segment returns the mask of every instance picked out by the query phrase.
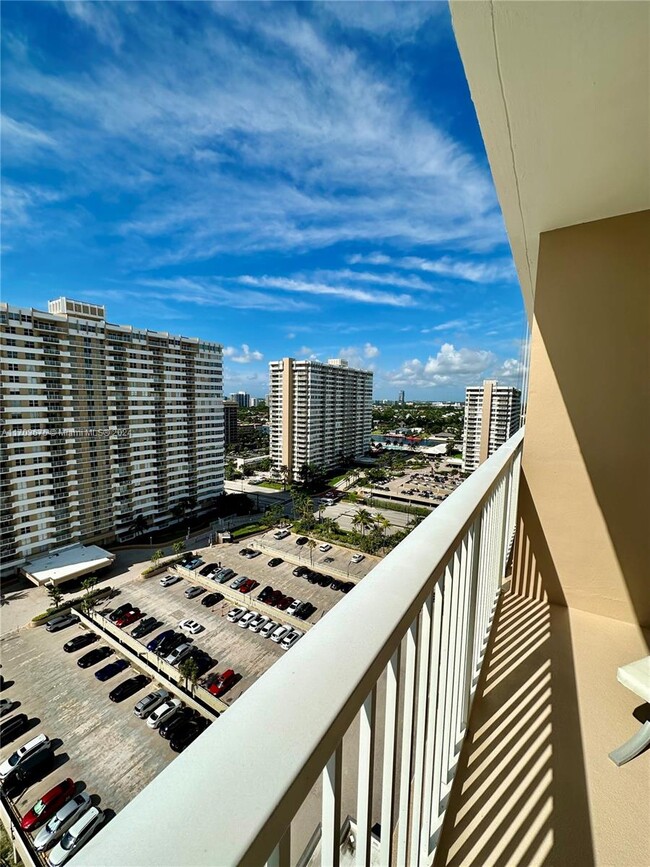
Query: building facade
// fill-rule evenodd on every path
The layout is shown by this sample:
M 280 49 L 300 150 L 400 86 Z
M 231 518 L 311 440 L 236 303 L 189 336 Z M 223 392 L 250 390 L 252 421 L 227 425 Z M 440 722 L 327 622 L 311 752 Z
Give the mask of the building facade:
M 363 455 L 369 448 L 372 419 L 373 372 L 349 368 L 346 361 L 334 358 L 326 363 L 286 358 L 270 363 L 270 451 L 273 465 L 278 468 L 285 466 L 294 478 L 304 464 L 313 464 L 325 470 L 335 467 L 346 461 Z
M 521 393 L 517 388 L 500 385 L 495 380 L 485 380 L 482 386 L 468 387 L 466 391 L 463 442 L 463 464 L 466 471 L 474 470 L 515 433 L 520 428 L 521 406 Z
M 231 393 L 229 397 L 230 401 L 234 401 L 239 407 L 246 408 L 251 408 L 251 396 L 249 393 L 242 391 L 239 392 Z
M 237 440 L 237 436 L 238 420 L 237 415 L 238 405 L 236 401 L 230 400 L 225 400 L 223 405 L 224 411 L 224 435 L 225 445 L 233 443 Z
M 0 491 L 2 498 L 1 552 L 3 570 L 14 568 L 35 554 L 78 541 L 110 542 L 171 524 L 185 508 L 200 508 L 223 492 L 222 346 L 195 339 L 107 323 L 103 306 L 61 298 L 48 304 L 48 312 L 0 303 L 0 335 L 2 339 L 1 387 L 4 410 L 3 435 L 0 441 Z

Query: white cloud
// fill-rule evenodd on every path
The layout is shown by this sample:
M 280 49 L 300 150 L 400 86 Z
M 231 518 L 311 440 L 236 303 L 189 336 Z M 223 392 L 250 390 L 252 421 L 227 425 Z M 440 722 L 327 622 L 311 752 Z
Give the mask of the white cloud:
M 68 0 L 62 6 L 73 19 L 92 30 L 99 41 L 111 47 L 116 51 L 121 47 L 123 40 L 122 32 L 118 19 L 113 13 L 112 7 L 113 3 L 102 2 L 98 0 L 91 2 L 87 0 Z
M 455 349 L 454 344 L 444 343 L 436 356 L 431 356 L 425 361 L 416 358 L 403 362 L 399 369 L 386 375 L 386 379 L 393 385 L 408 385 L 420 387 L 434 387 L 440 385 L 459 387 L 475 382 L 479 383 L 487 372 L 494 366 L 497 357 L 489 350 L 475 350 L 467 348 Z
M 380 353 L 379 349 L 375 346 L 368 342 L 365 342 L 363 349 L 363 354 L 365 358 L 373 358 L 377 357 Z
M 247 285 L 264 288 L 275 288 L 283 291 L 301 293 L 318 296 L 333 296 L 349 301 L 378 305 L 385 305 L 399 307 L 408 307 L 414 304 L 413 299 L 408 295 L 399 295 L 392 293 L 358 289 L 345 286 L 311 282 L 306 280 L 278 277 L 263 276 L 259 277 L 247 275 L 236 278 L 238 282 Z
M 413 256 L 401 257 L 392 257 L 382 254 L 355 254 L 348 257 L 348 263 L 353 264 L 361 264 L 381 266 L 387 265 L 413 272 L 422 272 L 448 278 L 475 283 L 483 283 L 510 282 L 517 278 L 512 260 L 505 258 L 490 260 L 475 261 L 454 259 L 448 256 L 444 256 L 437 259 L 427 259 Z
M 240 349 L 230 346 L 224 347 L 223 352 L 224 357 L 228 358 L 233 362 L 241 364 L 247 364 L 251 362 L 263 360 L 263 354 L 257 350 L 250 350 L 249 344 L 243 343 Z

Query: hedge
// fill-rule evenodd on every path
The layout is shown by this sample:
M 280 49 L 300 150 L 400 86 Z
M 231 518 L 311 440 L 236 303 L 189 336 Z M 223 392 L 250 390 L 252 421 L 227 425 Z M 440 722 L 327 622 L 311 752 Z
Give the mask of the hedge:
M 182 554 L 176 555 L 167 559 L 162 558 L 149 566 L 142 570 L 141 575 L 142 577 L 146 577 L 149 575 L 180 562 L 187 554 L 189 552 L 183 552 Z
M 238 539 L 251 534 L 257 532 L 263 528 L 259 523 L 250 523 L 237 528 L 231 531 L 232 539 Z
M 80 605 L 85 598 L 97 599 L 111 594 L 113 589 L 109 586 L 97 588 L 82 596 L 76 597 L 67 601 L 56 607 L 51 608 L 44 612 L 32 618 L 32 623 L 39 624 L 44 622 L 59 614 L 64 613 L 76 605 Z

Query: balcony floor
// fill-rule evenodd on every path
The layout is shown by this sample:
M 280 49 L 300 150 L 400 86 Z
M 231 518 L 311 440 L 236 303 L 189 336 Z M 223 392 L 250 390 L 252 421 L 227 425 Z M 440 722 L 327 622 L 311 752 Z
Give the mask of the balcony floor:
M 554 865 L 558 867 L 647 867 L 650 863 L 650 750 L 618 769 L 609 759 L 607 754 L 634 733 L 640 720 L 649 707 L 616 681 L 617 667 L 648 655 L 648 634 L 631 624 L 506 593 L 497 608 L 496 621 L 473 708 L 468 737 L 461 755 L 457 778 L 436 858 L 437 867 L 487 867 L 491 865 Z

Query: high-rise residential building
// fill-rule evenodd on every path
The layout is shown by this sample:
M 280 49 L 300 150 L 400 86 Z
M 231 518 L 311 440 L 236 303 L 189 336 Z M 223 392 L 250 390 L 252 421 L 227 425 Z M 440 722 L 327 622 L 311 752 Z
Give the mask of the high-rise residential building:
M 402 406 L 405 402 L 405 394 L 404 390 L 400 390 L 398 394 L 398 404 L 402 404 Z
M 245 408 L 249 408 L 251 405 L 251 396 L 249 393 L 242 391 L 230 393 L 229 399 L 236 402 L 239 407 Z
M 237 440 L 237 432 L 238 420 L 237 416 L 238 406 L 237 402 L 232 400 L 225 400 L 223 405 L 224 411 L 224 435 L 225 445 L 231 444 Z
M 332 359 L 325 363 L 285 358 L 270 364 L 270 446 L 271 458 L 275 467 L 287 466 L 292 476 L 296 476 L 304 464 L 313 464 L 326 470 L 338 466 L 343 462 L 363 455 L 369 448 L 372 417 L 373 372 L 350 368 L 347 362 L 340 359 Z
M 485 380 L 482 386 L 467 387 L 466 392 L 463 441 L 463 461 L 465 470 L 474 470 L 514 434 L 520 428 L 521 402 L 521 393 L 517 388 L 500 385 L 494 380 Z
M 108 542 L 167 525 L 185 508 L 203 507 L 223 492 L 222 350 L 218 343 L 107 323 L 103 306 L 60 298 L 48 304 L 48 312 L 0 303 L 0 331 L 3 347 L 1 387 L 4 408 L 4 435 L 0 440 L 0 485 L 2 497 L 1 551 L 3 570 L 14 568 L 36 553 L 73 542 L 90 540 Z

